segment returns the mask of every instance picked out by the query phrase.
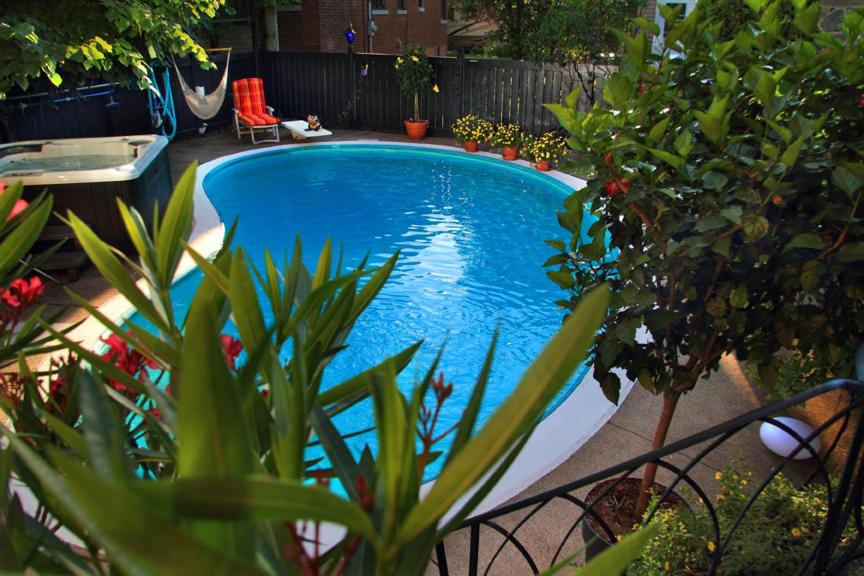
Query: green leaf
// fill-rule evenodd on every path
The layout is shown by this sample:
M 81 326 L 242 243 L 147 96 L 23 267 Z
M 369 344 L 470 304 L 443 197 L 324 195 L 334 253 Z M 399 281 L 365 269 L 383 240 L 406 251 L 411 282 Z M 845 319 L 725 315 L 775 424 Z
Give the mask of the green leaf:
M 783 249 L 783 254 L 795 249 L 806 249 L 821 250 L 823 246 L 823 241 L 816 233 L 803 233 L 795 236 Z
M 716 318 L 721 318 L 725 316 L 727 312 L 727 306 L 725 302 L 720 298 L 715 297 L 708 301 L 706 305 L 706 311 L 712 316 Z
M 184 575 L 202 573 L 228 576 L 261 574 L 256 568 L 241 562 L 204 543 L 155 514 L 149 504 L 129 490 L 109 483 L 76 461 L 56 450 L 50 450 L 51 457 L 63 477 L 58 474 L 21 440 L 0 427 L 0 432 L 5 434 L 23 463 L 38 480 L 41 488 L 51 501 L 57 503 L 65 513 L 86 530 L 89 538 L 105 551 L 111 559 L 113 567 L 128 575 Z
M 83 420 L 83 429 L 88 448 L 90 463 L 97 474 L 107 481 L 113 483 L 122 483 L 127 477 L 128 469 L 125 457 L 123 427 L 115 406 L 109 401 L 102 384 L 98 383 L 89 371 L 81 369 L 74 372 L 73 383 L 79 388 L 80 409 Z
M 626 106 L 629 100 L 633 90 L 633 84 L 624 74 L 619 72 L 612 75 L 606 83 L 604 89 L 604 100 L 610 104 L 614 108 L 618 108 Z
M 616 576 L 624 573 L 627 568 L 640 554 L 645 547 L 657 533 L 660 527 L 658 523 L 652 523 L 632 534 L 626 536 L 619 542 L 603 551 L 582 568 L 574 573 L 579 576 Z M 562 562 L 543 574 L 549 576 L 556 574 L 568 566 Z
M 827 269 L 825 265 L 818 261 L 814 260 L 805 263 L 802 270 L 801 277 L 801 281 L 802 289 L 811 293 L 815 292 L 819 286 L 819 281 Z
M 770 222 L 763 216 L 750 215 L 742 219 L 742 227 L 748 240 L 753 241 L 759 240 L 767 234 L 770 230 Z
M 797 10 L 793 22 L 795 27 L 806 35 L 808 35 L 816 31 L 821 13 L 820 5 L 819 2 L 812 2 L 802 10 Z
M 848 194 L 850 198 L 861 188 L 861 181 L 854 173 L 844 166 L 836 167 L 832 175 L 832 182 L 839 188 Z
M 849 262 L 864 261 L 864 241 L 857 241 L 848 243 L 841 246 L 837 252 L 837 257 L 840 262 Z
M 679 170 L 683 163 L 683 159 L 680 157 L 672 153 L 665 150 L 656 149 L 652 148 L 646 148 L 650 153 L 660 159 Z
M 793 142 L 783 153 L 780 158 L 780 162 L 788 168 L 793 167 L 797 160 L 803 146 L 804 140 L 804 136 L 801 136 Z
M 743 211 L 742 207 L 738 205 L 731 205 L 724 208 L 720 211 L 721 216 L 732 222 L 736 224 L 740 224 L 742 219 Z
M 285 522 L 299 520 L 330 522 L 346 527 L 351 533 L 361 535 L 374 543 L 378 538 L 372 522 L 359 505 L 341 498 L 327 489 L 312 485 L 306 485 L 303 481 L 265 476 L 249 476 L 240 478 L 214 477 L 182 478 L 169 482 L 139 482 L 136 488 L 148 499 L 152 499 L 158 507 L 169 507 L 164 512 L 192 519 L 204 519 L 234 522 L 247 520 L 269 522 Z
M 703 232 L 728 227 L 729 225 L 726 219 L 718 214 L 709 214 L 698 221 L 694 229 L 699 232 Z
M 400 541 L 407 542 L 438 521 L 463 494 L 474 485 L 493 464 L 501 458 L 520 436 L 528 431 L 551 400 L 585 358 L 596 331 L 606 315 L 609 296 L 606 287 L 602 286 L 583 298 L 577 308 L 524 374 L 519 384 L 509 397 L 489 419 L 476 436 L 446 466 L 428 494 L 408 515 L 401 528 Z
M 228 277 L 229 291 L 228 295 L 231 305 L 232 315 L 245 347 L 250 350 L 256 350 L 265 344 L 262 339 L 267 332 L 256 288 L 248 267 L 242 248 L 238 248 L 232 260 L 229 278 Z
M 721 123 L 707 113 L 702 111 L 697 110 L 693 112 L 695 117 L 696 117 L 701 131 L 705 134 L 708 139 L 715 143 L 719 143 L 723 137 L 723 128 Z
M 52 196 L 47 196 L 35 208 L 31 208 L 24 212 L 23 219 L 18 221 L 16 226 L 9 234 L 5 236 L 0 244 L 0 274 L 4 277 L 9 274 L 11 269 L 18 266 L 21 259 L 29 252 L 41 233 L 51 213 L 52 207 Z
M 728 177 L 724 173 L 713 170 L 710 170 L 702 176 L 702 183 L 707 188 L 715 190 L 720 190 L 725 186 L 728 181 Z
M 648 144 L 655 145 L 665 134 L 671 121 L 671 116 L 668 116 L 653 126 L 649 132 L 647 138 Z
M 159 227 L 157 242 L 157 272 L 162 286 L 168 286 L 172 281 L 183 250 L 183 244 L 188 238 L 192 228 L 193 218 L 193 200 L 197 162 L 193 162 L 186 170 L 179 180 L 172 194 Z
M 739 284 L 731 293 L 729 299 L 731 304 L 734 308 L 741 309 L 746 307 L 748 303 L 748 295 L 747 286 L 744 284 Z

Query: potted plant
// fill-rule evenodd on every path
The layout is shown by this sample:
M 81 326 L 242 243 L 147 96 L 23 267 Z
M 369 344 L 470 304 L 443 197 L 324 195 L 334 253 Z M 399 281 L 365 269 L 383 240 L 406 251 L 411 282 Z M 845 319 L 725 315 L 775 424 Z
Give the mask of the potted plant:
M 420 91 L 430 85 L 433 69 L 425 52 L 425 47 L 418 45 L 408 45 L 403 52 L 396 60 L 394 65 L 401 92 L 406 96 L 413 99 L 413 116 L 404 122 L 406 130 L 410 139 L 418 141 L 424 139 L 428 126 L 428 120 L 420 120 Z
M 537 170 L 542 171 L 547 171 L 551 170 L 552 164 L 558 162 L 566 153 L 568 149 L 567 140 L 557 132 L 550 131 L 537 138 L 527 137 L 523 143 L 523 153 L 528 160 L 533 162 Z
M 454 121 L 451 127 L 454 137 L 463 144 L 466 151 L 473 153 L 478 151 L 478 145 L 489 141 L 494 131 L 492 123 L 473 114 L 469 114 Z
M 777 380 L 778 351 L 785 347 L 827 357 L 835 374 L 851 375 L 855 350 L 864 337 L 864 164 L 858 154 L 864 133 L 863 70 L 856 63 L 864 60 L 864 20 L 858 12 L 848 14 L 842 38 L 821 34 L 817 28 L 819 5 L 813 2 L 796 8 L 794 42 L 786 40 L 776 7 L 761 6 L 756 27 L 745 28 L 734 42 L 715 43 L 716 24 L 703 17 L 698 4 L 691 15 L 678 22 L 679 9 L 660 6 L 666 23 L 675 23 L 659 56 L 650 56 L 651 37 L 660 31 L 653 23 L 627 42 L 623 64 L 605 85 L 605 104 L 582 114 L 577 108 L 578 93 L 571 94 L 564 105 L 548 105 L 571 135 L 569 144 L 581 154 L 570 167 L 589 176 L 587 186 L 569 197 L 558 219 L 571 237 L 551 242 L 560 252 L 550 261 L 549 277 L 570 294 L 565 306 L 575 305 L 589 287 L 608 280 L 615 291 L 611 310 L 593 350 L 593 372 L 609 400 L 618 402 L 621 372 L 664 400 L 651 447 L 663 447 L 679 399 L 717 368 L 726 353 L 755 364 L 769 386 Z M 641 520 L 656 474 L 656 466 L 646 466 L 631 525 Z M 583 227 L 586 206 L 597 222 Z
M 499 124 L 496 128 L 490 140 L 492 146 L 503 148 L 502 154 L 503 160 L 512 161 L 518 159 L 519 149 L 525 136 L 521 128 L 516 124 Z

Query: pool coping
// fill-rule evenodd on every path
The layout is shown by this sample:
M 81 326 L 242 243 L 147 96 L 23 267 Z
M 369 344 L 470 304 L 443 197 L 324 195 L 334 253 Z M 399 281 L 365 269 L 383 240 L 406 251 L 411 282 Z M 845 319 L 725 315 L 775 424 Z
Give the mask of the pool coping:
M 492 509 L 517 495 L 554 470 L 589 440 L 615 413 L 617 406 L 606 399 L 593 375 L 593 368 L 589 368 L 580 382 L 555 409 L 544 417 L 508 471 L 471 515 L 480 514 Z M 388 142 L 371 139 L 359 139 L 349 141 L 296 143 L 244 151 L 214 159 L 199 166 L 196 175 L 194 195 L 193 228 L 188 244 L 191 249 L 206 257 L 221 249 L 224 240 L 225 226 L 203 189 L 203 181 L 210 172 L 223 163 L 245 157 L 301 147 L 321 147 L 367 145 L 437 149 L 450 153 L 481 157 L 502 161 L 500 155 L 488 152 L 470 153 L 452 146 L 403 142 Z M 107 329 L 92 315 L 67 336 L 87 346 L 96 343 Z M 120 323 L 134 312 L 134 308 L 126 298 L 118 293 L 98 308 L 112 322 Z M 541 173 L 575 189 L 586 186 L 585 180 L 553 170 Z M 180 279 L 196 267 L 194 260 L 184 250 L 173 282 Z M 619 406 L 634 385 L 622 375 L 622 384 Z M 506 163 L 531 168 L 531 164 L 522 159 Z M 454 505 L 451 514 L 470 497 L 470 492 Z M 426 494 L 433 484 L 433 480 L 422 485 L 421 495 Z M 597 407 L 588 419 L 584 412 L 584 406 Z M 136 283 L 146 294 L 147 286 L 145 278 Z M 339 530 L 329 531 L 333 538 L 338 538 Z M 51 360 L 47 358 L 42 368 Z

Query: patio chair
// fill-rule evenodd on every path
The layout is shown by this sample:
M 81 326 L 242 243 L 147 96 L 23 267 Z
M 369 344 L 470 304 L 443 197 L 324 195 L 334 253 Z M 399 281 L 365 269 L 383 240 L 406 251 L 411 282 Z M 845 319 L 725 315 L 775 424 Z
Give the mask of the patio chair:
M 263 82 L 261 78 L 245 78 L 233 81 L 232 86 L 234 101 L 234 121 L 238 139 L 242 139 L 243 134 L 249 133 L 253 144 L 268 142 L 280 142 L 279 132 L 280 122 L 279 118 L 273 116 L 273 108 L 265 104 L 264 97 Z M 263 132 L 270 137 L 263 139 L 255 139 L 256 131 Z

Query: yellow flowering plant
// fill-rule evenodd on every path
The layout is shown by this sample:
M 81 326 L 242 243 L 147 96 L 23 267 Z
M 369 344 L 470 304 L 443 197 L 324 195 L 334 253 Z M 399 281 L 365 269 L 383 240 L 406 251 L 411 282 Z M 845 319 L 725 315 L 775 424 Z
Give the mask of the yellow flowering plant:
M 523 143 L 523 153 L 526 159 L 534 162 L 545 161 L 552 163 L 558 162 L 568 151 L 567 139 L 554 131 L 552 131 L 535 138 L 531 138 Z
M 470 114 L 459 118 L 452 123 L 451 129 L 455 138 L 462 143 L 472 141 L 478 144 L 488 142 L 492 136 L 494 131 L 493 124 L 489 121 L 472 114 Z
M 516 124 L 499 124 L 492 135 L 490 141 L 493 146 L 498 147 L 520 147 L 525 137 L 525 135 L 520 126 Z
M 404 95 L 413 99 L 414 113 L 411 121 L 420 122 L 420 91 L 426 88 L 430 85 L 433 73 L 433 67 L 425 53 L 425 47 L 418 45 L 407 45 L 401 56 L 396 59 L 394 66 L 400 89 Z
M 829 502 L 826 485 L 820 484 L 800 489 L 782 474 L 778 474 L 766 487 L 747 512 L 728 543 L 722 550 L 718 574 L 729 576 L 795 574 L 805 562 L 818 540 L 828 513 Z M 707 573 L 713 558 L 747 504 L 753 492 L 752 472 L 737 462 L 714 474 L 720 488 L 715 496 L 714 507 L 720 530 L 719 542 L 706 504 L 701 501 L 691 509 L 683 507 L 658 510 L 653 519 L 660 529 L 627 572 L 627 576 L 681 576 Z M 850 542 L 855 528 L 850 524 L 843 533 L 844 542 Z M 837 552 L 844 551 L 842 543 Z

